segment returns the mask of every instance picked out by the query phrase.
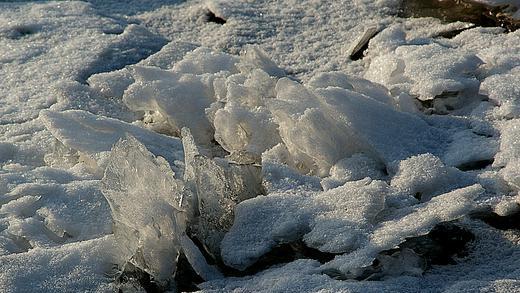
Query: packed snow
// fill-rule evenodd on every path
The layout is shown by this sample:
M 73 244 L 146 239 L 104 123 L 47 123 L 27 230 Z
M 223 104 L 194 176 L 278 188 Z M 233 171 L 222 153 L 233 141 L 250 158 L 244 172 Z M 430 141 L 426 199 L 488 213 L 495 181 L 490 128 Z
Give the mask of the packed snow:
M 95 1 L 80 2 L 2 2 L 0 8 L 0 292 L 141 292 L 145 291 L 256 292 L 520 292 L 520 233 L 520 31 L 509 32 L 497 27 L 485 28 L 462 22 L 445 23 L 433 18 L 399 18 L 400 1 L 237 1 L 213 0 Z M 518 1 L 484 1 L 488 5 L 509 4 L 514 18 Z M 361 58 L 349 58 L 361 47 Z

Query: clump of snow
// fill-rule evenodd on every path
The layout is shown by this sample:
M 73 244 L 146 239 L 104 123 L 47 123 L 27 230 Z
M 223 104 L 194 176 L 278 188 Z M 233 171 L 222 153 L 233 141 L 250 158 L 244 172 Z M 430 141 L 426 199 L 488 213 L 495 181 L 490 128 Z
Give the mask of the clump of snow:
M 422 204 L 401 208 L 390 212 L 384 220 L 376 216 L 385 208 L 385 198 L 391 194 L 384 182 L 366 179 L 359 181 L 349 182 L 342 186 L 325 192 L 297 191 L 270 194 L 245 201 L 237 206 L 235 223 L 222 242 L 222 256 L 226 264 L 239 269 L 245 269 L 278 243 L 289 243 L 302 237 L 309 246 L 326 252 L 345 253 L 324 266 L 326 268 L 336 268 L 346 274 L 356 274 L 357 270 L 369 265 L 379 252 L 396 246 L 407 238 L 425 234 L 437 223 L 460 218 L 474 208 L 473 199 L 484 191 L 479 185 L 475 185 L 440 195 Z
M 382 164 L 363 154 L 354 154 L 352 157 L 346 158 L 339 161 L 331 167 L 329 177 L 323 179 L 321 183 L 325 191 L 339 186 L 349 181 L 356 181 L 368 177 L 372 179 L 383 179 L 386 177 L 384 167 Z
M 428 201 L 433 197 L 440 194 L 475 183 L 475 178 L 471 175 L 463 172 L 453 167 L 448 167 L 444 165 L 440 159 L 431 154 L 421 154 L 423 155 L 414 156 L 400 162 L 395 175 L 391 181 L 391 186 L 402 192 L 413 195 L 422 201 Z
M 516 118 L 520 118 L 520 110 L 518 107 L 520 96 L 520 86 L 517 81 L 520 77 L 520 68 L 512 69 L 509 73 L 501 74 L 497 74 L 487 77 L 482 83 L 480 87 L 480 92 L 488 97 L 499 106 L 495 111 L 498 115 L 500 117 L 508 119 Z

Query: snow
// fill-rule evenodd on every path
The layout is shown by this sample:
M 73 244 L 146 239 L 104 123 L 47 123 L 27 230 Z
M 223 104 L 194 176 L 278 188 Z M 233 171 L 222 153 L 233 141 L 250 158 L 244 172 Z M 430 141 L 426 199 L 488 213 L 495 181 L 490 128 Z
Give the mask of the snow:
M 434 292 L 519 291 L 519 231 L 498 229 L 476 218 L 483 213 L 514 227 L 520 203 L 519 117 L 520 31 L 506 33 L 500 28 L 482 28 L 459 22 L 446 24 L 431 18 L 398 18 L 399 1 L 302 1 L 94 1 L 83 2 L 5 2 L 0 4 L 0 268 L 0 292 L 102 292 L 144 288 L 143 280 L 124 276 L 137 270 L 163 290 L 190 290 L 182 284 L 195 284 L 203 292 L 416 292 L 422 290 Z M 466 229 L 474 238 L 451 265 L 428 265 L 428 258 L 404 243 L 427 236 L 434 228 L 448 223 Z M 358 61 L 348 58 L 366 31 L 378 31 Z M 226 21 L 222 24 L 210 22 L 210 13 Z M 442 36 L 455 30 L 462 31 L 451 38 Z M 489 4 L 519 3 L 485 0 Z M 276 254 L 289 249 L 286 259 Z

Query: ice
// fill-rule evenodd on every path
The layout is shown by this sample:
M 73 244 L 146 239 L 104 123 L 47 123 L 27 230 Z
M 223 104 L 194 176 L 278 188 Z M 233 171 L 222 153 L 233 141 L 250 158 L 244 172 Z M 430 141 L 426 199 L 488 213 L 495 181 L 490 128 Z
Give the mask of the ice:
M 0 274 L 0 292 L 21 292 L 25 291 L 38 292 L 62 291 L 104 292 L 113 290 L 105 274 L 110 268 L 110 263 L 114 246 L 112 236 L 106 236 L 102 238 L 78 243 L 69 244 L 50 249 L 35 249 L 28 252 L 13 254 L 5 256 L 0 256 L 0 262 L 4 269 Z
M 267 193 L 273 193 L 277 191 L 284 191 L 301 189 L 308 190 L 321 191 L 320 179 L 314 176 L 310 176 L 299 174 L 293 161 L 291 160 L 290 155 L 285 145 L 280 143 L 262 154 L 262 184 Z
M 238 105 L 231 103 L 227 103 L 223 109 L 216 110 L 214 122 L 215 124 L 215 139 L 221 144 L 223 148 L 231 152 L 231 159 L 240 162 L 241 159 L 248 163 L 247 157 L 252 157 L 248 161 L 259 162 L 261 154 L 281 141 L 276 125 L 273 121 L 271 114 L 264 107 L 255 109 L 250 111 Z
M 384 179 L 386 170 L 384 170 L 384 166 L 373 159 L 363 154 L 354 154 L 352 157 L 346 158 L 339 161 L 331 167 L 329 177 L 323 179 L 321 183 L 325 190 L 331 189 L 339 186 L 349 181 L 353 181 L 362 179 L 366 177 L 373 179 Z
M 406 237 L 418 236 L 426 233 L 437 223 L 456 219 L 468 213 L 474 206 L 473 199 L 484 191 L 479 185 L 475 185 L 440 195 L 425 203 L 410 207 L 406 207 L 390 213 L 393 217 L 379 223 L 377 216 L 385 207 L 385 197 L 391 193 L 384 182 L 366 179 L 347 183 L 343 186 L 320 193 L 299 190 L 273 194 L 248 200 L 238 205 L 235 211 L 235 223 L 222 242 L 222 257 L 227 265 L 240 269 L 244 269 L 251 265 L 261 256 L 280 243 L 289 243 L 302 237 L 308 246 L 328 252 L 341 253 L 348 252 L 343 256 L 339 256 L 325 267 L 339 268 L 344 273 L 367 266 L 379 252 L 391 248 L 404 241 Z
M 184 58 L 173 66 L 173 71 L 181 73 L 188 73 L 196 75 L 199 75 L 207 73 L 216 73 L 222 71 L 226 71 L 230 73 L 238 73 L 237 64 L 239 60 L 235 56 L 224 53 L 218 53 L 208 48 L 201 47 L 194 50 L 185 55 Z
M 198 239 L 206 246 L 208 250 L 215 258 L 219 258 L 222 239 L 233 223 L 235 206 L 242 201 L 255 197 L 263 193 L 260 174 L 261 170 L 258 166 L 250 165 L 239 165 L 220 158 L 211 159 L 201 154 L 188 129 L 183 129 L 183 142 L 186 154 L 186 172 L 185 179 L 187 183 L 194 190 L 196 202 L 192 204 L 196 210 L 195 226 L 191 228 Z
M 136 81 L 125 92 L 123 99 L 126 105 L 131 109 L 135 111 L 158 111 L 164 116 L 170 125 L 173 132 L 179 134 L 182 127 L 189 127 L 192 131 L 194 136 L 199 143 L 209 144 L 213 135 L 213 129 L 205 114 L 205 110 L 213 101 L 213 92 L 212 85 L 214 76 L 201 76 L 190 74 L 184 74 L 159 69 L 134 66 L 131 71 L 133 77 Z
M 103 186 L 103 192 L 110 205 L 114 222 L 114 231 L 120 251 L 119 265 L 123 266 L 128 260 L 135 266 L 147 272 L 161 282 L 168 280 L 175 272 L 177 258 L 181 250 L 180 238 L 186 227 L 186 216 L 179 204 L 183 194 L 183 183 L 176 179 L 167 162 L 160 157 L 156 158 L 141 144 L 134 138 L 129 136 L 120 140 L 112 149 L 102 182 Z
M 499 108 L 494 111 L 498 114 L 497 116 L 508 119 L 520 117 L 520 109 L 518 108 L 520 93 L 520 86 L 517 81 L 520 79 L 520 70 L 517 66 L 516 70 L 512 70 L 510 73 L 502 74 L 497 74 L 487 77 L 482 83 L 480 87 L 480 92 L 488 96 L 494 103 L 498 104 Z
M 471 130 L 466 129 L 455 133 L 451 136 L 451 141 L 442 157 L 443 162 L 450 166 L 455 166 L 462 169 L 470 168 L 472 163 L 485 162 L 485 161 L 492 162 L 498 150 L 498 144 L 493 132 L 489 132 L 484 129 L 483 133 L 475 133 L 479 130 L 475 128 Z
M 415 154 L 430 152 L 437 152 L 442 148 L 444 137 L 440 131 L 430 126 L 419 117 L 408 113 L 400 112 L 389 106 L 364 95 L 345 89 L 336 88 L 318 89 L 312 92 L 295 82 L 282 79 L 277 84 L 277 99 L 270 102 L 270 106 L 277 121 L 280 126 L 280 134 L 289 151 L 297 163 L 303 165 L 303 170 L 323 176 L 327 175 L 331 166 L 339 160 L 362 151 L 389 166 L 394 160 L 400 160 Z M 366 117 L 378 117 L 375 121 Z M 382 127 L 386 128 L 384 133 L 380 131 Z
M 189 214 L 184 209 L 190 207 L 183 203 L 183 198 L 189 197 L 189 192 L 182 181 L 178 180 L 166 161 L 160 157 L 154 157 L 136 138 L 129 136 L 120 140 L 112 149 L 107 167 L 102 182 L 103 192 L 110 205 L 114 222 L 114 232 L 119 249 L 118 264 L 122 267 L 128 262 L 153 276 L 159 284 L 165 286 L 175 273 L 177 259 L 180 253 L 184 252 L 196 271 L 200 271 L 203 277 L 211 279 L 219 276 L 219 272 L 207 265 L 197 248 L 185 234 Z
M 128 133 L 143 141 L 154 154 L 163 156 L 171 165 L 179 176 L 182 176 L 182 165 L 178 164 L 178 161 L 182 160 L 184 156 L 180 140 L 175 138 L 164 136 L 119 120 L 95 115 L 88 112 L 76 110 L 70 110 L 62 112 L 42 111 L 40 117 L 47 128 L 61 143 L 70 148 L 81 152 L 89 156 L 94 160 L 101 160 L 105 158 L 106 154 L 119 139 Z M 79 138 L 76 133 L 83 133 Z
M 350 253 L 338 256 L 330 262 L 324 265 L 325 268 L 336 268 L 346 274 L 351 273 L 356 274 L 357 269 L 370 265 L 372 261 L 378 253 L 384 250 L 393 248 L 409 237 L 424 235 L 438 223 L 454 220 L 463 216 L 472 210 L 475 206 L 473 199 L 485 191 L 477 184 L 468 187 L 455 190 L 436 197 L 425 203 L 413 207 L 409 209 L 405 208 L 406 213 L 398 217 L 379 223 L 370 234 L 366 242 L 360 246 L 360 248 Z
M 97 90 L 102 94 L 107 97 L 113 97 L 122 98 L 125 90 L 133 83 L 133 79 L 131 75 L 127 69 L 123 69 L 115 71 L 107 72 L 96 74 L 90 76 L 87 81 L 90 87 Z
M 278 67 L 267 55 L 260 47 L 256 46 L 246 46 L 241 53 L 242 55 L 238 66 L 241 72 L 249 72 L 255 69 L 260 69 L 265 72 L 271 76 L 280 77 L 286 76 L 284 70 Z
M 239 204 L 235 210 L 235 222 L 229 233 L 225 235 L 222 245 L 222 257 L 227 265 L 240 269 L 244 269 L 251 265 L 261 256 L 280 243 L 289 243 L 302 237 L 309 246 L 317 248 L 330 252 L 343 252 L 356 247 L 365 230 L 371 225 L 371 221 L 384 206 L 385 183 L 380 181 L 363 180 L 347 183 L 341 187 L 322 193 L 299 190 L 290 190 L 283 193 L 276 193 L 251 199 Z M 344 220 L 347 214 L 349 220 Z
M 347 74 L 343 72 L 329 72 L 325 73 L 321 73 L 312 78 L 307 85 L 311 88 L 319 89 L 318 88 L 338 87 L 357 92 L 365 95 L 383 103 L 393 106 L 395 102 L 389 94 L 389 92 L 387 88 L 381 85 L 362 78 Z
M 498 213 L 497 219 L 514 225 L 520 186 L 518 142 L 518 67 L 520 63 L 519 31 L 504 33 L 504 29 L 473 27 L 461 22 L 444 24 L 434 18 L 401 19 L 398 1 L 337 1 L 325 4 L 314 1 L 111 1 L 90 0 L 86 2 L 0 3 L 0 230 L 0 292 L 105 292 L 140 288 L 114 284 L 114 262 L 123 273 L 117 281 L 124 281 L 134 263 L 162 284 L 174 278 L 176 256 L 183 254 L 178 291 L 190 291 L 196 287 L 209 292 L 318 292 L 518 291 L 518 234 L 474 218 L 473 209 Z M 435 251 L 438 247 L 396 247 L 411 238 L 425 238 L 432 227 L 447 220 L 475 237 L 452 265 L 425 266 L 421 250 Z M 348 57 L 360 36 L 373 28 L 380 29 L 358 61 Z M 110 208 L 101 191 L 101 177 L 107 165 L 113 202 L 124 204 L 111 217 Z M 224 25 L 208 21 L 210 12 L 226 20 Z M 249 267 L 242 273 L 223 266 L 223 261 L 239 268 Z M 226 279 L 205 259 L 224 269 Z M 210 282 L 196 284 L 195 274 Z M 282 257 L 275 256 L 286 249 L 292 250 Z
M 449 48 L 436 43 L 426 44 L 415 44 L 414 42 L 396 47 L 393 52 L 376 56 L 372 61 L 366 73 L 365 78 L 382 84 L 389 88 L 391 92 L 398 94 L 402 92 L 413 96 L 422 101 L 435 100 L 433 105 L 436 110 L 442 112 L 461 108 L 478 99 L 479 82 L 476 77 L 478 67 L 484 62 L 471 52 Z M 385 38 L 381 37 L 380 42 L 386 42 Z
M 493 166 L 500 167 L 506 166 L 510 162 L 515 160 L 520 157 L 520 119 L 514 119 L 507 121 L 503 122 L 501 126 L 500 125 L 501 137 L 499 151 L 495 157 L 493 164 Z

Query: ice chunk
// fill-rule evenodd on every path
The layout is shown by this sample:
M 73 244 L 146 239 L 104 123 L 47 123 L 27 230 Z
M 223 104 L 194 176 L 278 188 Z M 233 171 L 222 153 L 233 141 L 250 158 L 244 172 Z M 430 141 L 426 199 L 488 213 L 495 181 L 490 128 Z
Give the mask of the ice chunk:
M 445 142 L 444 133 L 430 126 L 418 116 L 397 111 L 390 106 L 382 103 L 364 95 L 345 89 L 337 88 L 318 89 L 312 92 L 295 82 L 284 79 L 280 79 L 277 85 L 277 99 L 268 101 L 268 106 L 279 125 L 280 134 L 294 160 L 303 172 L 309 172 L 324 176 L 328 175 L 330 167 L 340 159 L 362 152 L 381 161 L 388 166 L 394 161 L 403 159 L 415 154 L 431 152 L 438 153 Z
M 147 272 L 159 281 L 166 281 L 175 274 L 176 261 L 181 249 L 180 237 L 185 232 L 186 216 L 179 205 L 184 192 L 182 182 L 176 179 L 167 162 L 160 157 L 156 158 L 140 143 L 134 138 L 129 136 L 117 142 L 112 149 L 102 182 L 103 192 L 110 205 L 114 222 L 114 231 L 120 251 L 120 266 L 128 261 L 137 267 Z
M 261 256 L 266 253 L 278 243 L 288 243 L 299 239 L 305 235 L 304 239 L 308 245 L 330 252 L 343 252 L 356 248 L 363 234 L 370 230 L 371 223 L 380 210 L 384 209 L 384 201 L 387 185 L 380 181 L 363 180 L 347 183 L 341 187 L 323 193 L 300 190 L 291 190 L 281 193 L 268 194 L 264 197 L 257 197 L 240 203 L 235 210 L 235 223 L 222 242 L 222 256 L 225 263 L 230 266 L 240 269 L 244 269 L 251 265 Z
M 114 222 L 114 232 L 119 248 L 119 265 L 123 265 L 128 262 L 153 276 L 160 284 L 164 284 L 174 276 L 177 258 L 181 252 L 185 254 L 195 270 L 203 277 L 209 279 L 219 277 L 220 273 L 214 268 L 208 266 L 201 254 L 185 233 L 189 214 L 185 210 L 192 207 L 182 202 L 184 198 L 190 197 L 190 192 L 185 187 L 183 182 L 174 178 L 174 174 L 165 160 L 160 157 L 155 157 L 134 137 L 129 136 L 118 141 L 112 150 L 102 183 L 104 194 L 110 205 Z
M 198 76 L 191 74 L 182 74 L 150 67 L 144 67 L 134 66 L 131 70 L 132 75 L 136 81 L 125 92 L 123 99 L 126 105 L 131 109 L 135 111 L 158 111 L 165 117 L 171 126 L 173 132 L 180 133 L 181 128 L 186 126 L 190 128 L 196 140 L 200 143 L 209 144 L 213 137 L 213 128 L 205 114 L 205 110 L 214 101 L 213 82 L 215 75 Z
M 330 268 L 335 268 L 346 274 L 355 274 L 362 268 L 370 265 L 378 253 L 384 250 L 393 248 L 402 242 L 408 237 L 412 237 L 425 234 L 433 228 L 437 223 L 449 221 L 462 217 L 473 209 L 475 205 L 473 199 L 484 192 L 483 188 L 478 184 L 460 189 L 434 197 L 431 201 L 409 208 L 404 208 L 400 216 L 394 218 L 383 222 L 377 225 L 375 229 L 371 232 L 365 243 L 361 245 L 358 250 L 338 256 L 330 262 L 323 265 L 323 269 Z
M 251 71 L 256 68 L 263 70 L 271 76 L 280 77 L 286 76 L 284 70 L 278 67 L 267 55 L 260 47 L 252 45 L 248 45 L 241 53 L 240 63 L 238 65 L 240 71 L 244 73 Z
M 478 135 L 472 130 L 467 129 L 454 133 L 451 137 L 452 141 L 451 141 L 442 157 L 443 161 L 450 166 L 455 166 L 462 169 L 470 169 L 471 165 L 480 162 L 487 162 L 491 163 L 498 149 L 498 143 L 495 137 L 488 137 L 484 135 Z
M 501 137 L 500 142 L 500 146 L 499 151 L 495 157 L 495 160 L 493 164 L 494 167 L 502 167 L 507 165 L 511 161 L 516 159 L 520 157 L 520 119 L 514 119 L 502 123 L 500 126 Z
M 295 164 L 292 160 L 290 155 L 287 149 L 283 143 L 280 143 L 262 154 L 262 184 L 267 193 L 281 192 L 291 190 L 295 190 L 299 189 L 308 190 L 321 191 L 322 189 L 319 178 L 317 177 L 303 175 L 297 172 Z
M 87 81 L 90 86 L 91 87 L 107 97 L 113 97 L 122 98 L 125 90 L 131 85 L 134 81 L 131 75 L 127 69 L 122 69 L 116 71 L 106 72 L 95 74 L 89 77 Z
M 98 158 L 98 154 L 108 152 L 117 141 L 128 133 L 134 136 L 144 143 L 154 154 L 164 157 L 170 164 L 176 173 L 182 176 L 182 165 L 178 163 L 184 156 L 181 141 L 175 138 L 164 136 L 128 123 L 123 122 L 119 120 L 95 115 L 88 112 L 76 110 L 70 110 L 62 112 L 42 111 L 40 117 L 47 128 L 57 139 L 67 147 L 82 152 L 94 158 Z
M 514 159 L 510 161 L 509 162 L 505 168 L 500 171 L 500 173 L 509 185 L 511 186 L 515 189 L 519 191 L 520 191 L 520 159 Z
M 430 100 L 443 95 L 457 95 L 457 99 L 443 100 L 452 108 L 459 108 L 465 105 L 467 99 L 473 99 L 477 96 L 479 82 L 475 76 L 476 69 L 484 62 L 474 54 L 442 46 L 438 44 L 433 43 L 422 45 L 403 45 L 396 48 L 394 52 L 381 55 L 373 59 L 364 77 L 370 80 L 381 83 L 396 93 L 404 92 L 416 97 L 421 100 Z
M 380 84 L 374 83 L 368 80 L 341 72 L 327 72 L 318 74 L 307 83 L 308 86 L 314 89 L 332 87 L 338 87 L 357 92 L 365 95 L 383 103 L 393 106 L 395 102 L 389 94 L 388 89 Z
M 218 110 L 215 114 L 214 124 L 215 128 L 215 139 L 225 149 L 231 153 L 231 159 L 235 161 L 248 163 L 255 162 L 259 163 L 261 154 L 266 150 L 281 142 L 277 126 L 274 122 L 270 113 L 265 107 L 255 109 L 251 111 L 232 103 L 227 103 L 223 109 Z
M 194 191 L 197 202 L 193 204 L 197 209 L 196 226 L 192 227 L 194 233 L 214 256 L 218 258 L 220 254 L 220 242 L 233 223 L 235 206 L 240 202 L 257 196 L 263 193 L 260 174 L 260 167 L 253 165 L 238 165 L 221 158 L 211 159 L 202 155 L 193 140 L 188 129 L 183 129 L 183 142 L 186 154 L 186 172 L 185 179 Z
M 402 192 L 413 195 L 424 202 L 429 200 L 435 196 L 459 188 L 470 185 L 475 183 L 475 178 L 471 175 L 463 172 L 453 167 L 446 167 L 439 158 L 431 154 L 423 154 L 414 156 L 400 162 L 395 175 L 391 181 L 391 186 Z
M 482 83 L 480 87 L 480 93 L 488 96 L 494 103 L 498 104 L 499 109 L 495 110 L 499 117 L 508 118 L 520 118 L 520 85 L 518 81 L 520 78 L 520 68 L 517 68 L 506 74 L 498 74 L 487 77 Z

